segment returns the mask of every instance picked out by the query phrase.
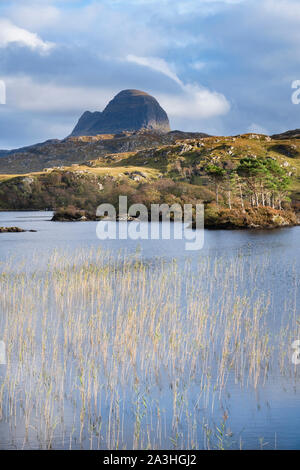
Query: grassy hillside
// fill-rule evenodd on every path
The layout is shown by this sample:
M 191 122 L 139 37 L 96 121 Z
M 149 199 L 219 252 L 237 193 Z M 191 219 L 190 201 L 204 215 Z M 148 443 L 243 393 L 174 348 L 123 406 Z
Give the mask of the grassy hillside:
M 203 202 L 207 205 L 217 203 L 219 208 L 242 209 L 256 205 L 272 205 L 275 210 L 292 208 L 298 212 L 300 205 L 300 139 L 273 139 L 265 135 L 247 134 L 233 137 L 211 137 L 187 139 L 177 139 L 172 143 L 158 145 L 140 150 L 128 150 L 116 153 L 95 154 L 91 159 L 91 152 L 87 153 L 81 163 L 65 161 L 65 165 L 23 174 L 9 174 L 4 172 L 0 176 L 0 209 L 56 209 L 69 206 L 77 209 L 94 211 L 101 202 L 111 202 L 116 205 L 119 195 L 127 195 L 130 203 L 142 202 L 148 206 L 152 203 L 192 203 Z M 289 182 L 273 190 L 275 179 L 270 180 L 270 172 L 262 177 L 259 171 L 248 178 L 241 165 L 246 162 L 262 162 L 264 170 L 275 165 L 281 177 Z M 78 158 L 78 145 L 80 149 L 82 145 L 71 138 L 72 148 L 68 150 L 70 156 L 74 148 L 74 160 Z M 251 190 L 251 182 L 259 181 L 265 188 L 257 194 Z M 85 145 L 90 144 L 90 138 L 80 138 Z M 113 139 L 107 138 L 108 143 Z

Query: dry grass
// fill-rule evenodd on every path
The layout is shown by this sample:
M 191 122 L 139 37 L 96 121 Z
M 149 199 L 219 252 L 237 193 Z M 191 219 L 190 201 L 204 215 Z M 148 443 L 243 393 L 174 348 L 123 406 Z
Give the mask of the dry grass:
M 110 167 L 109 166 L 93 167 L 87 166 L 83 164 L 78 165 L 74 165 L 70 166 L 63 166 L 61 171 L 67 172 L 65 171 L 78 172 L 99 176 L 126 177 L 125 173 L 140 172 L 142 171 L 145 176 L 150 179 L 157 179 L 159 175 L 159 171 L 151 168 L 146 168 L 138 166 L 119 166 L 115 165 Z M 42 171 L 38 172 L 35 172 L 23 174 L 0 174 L 0 182 L 2 182 L 19 177 L 25 178 L 26 177 L 32 177 L 49 174 L 49 171 Z
M 241 282 L 258 285 L 269 264 L 267 255 L 260 265 L 250 264 L 244 258 L 218 259 L 201 258 L 195 269 L 189 261 L 183 266 L 158 260 L 150 263 L 141 260 L 139 256 L 113 255 L 99 250 L 88 252 L 78 252 L 75 257 L 56 252 L 50 255 L 46 269 L 29 270 L 25 262 L 11 260 L 1 267 L 0 327 L 7 346 L 8 361 L 4 376 L 0 381 L 0 403 L 1 429 L 6 429 L 6 439 L 0 446 L 54 448 L 186 448 L 224 448 L 230 436 L 226 429 L 226 414 L 218 431 L 213 432 L 211 417 L 216 418 L 217 403 L 221 403 L 229 383 L 238 383 L 240 387 L 256 388 L 263 385 L 274 368 L 288 374 L 294 374 L 287 352 L 296 332 L 296 305 L 282 314 L 282 325 L 273 336 L 269 323 L 272 319 L 272 292 L 260 295 L 254 290 L 240 290 Z
M 117 176 L 124 176 L 124 173 L 133 172 L 138 172 L 142 171 L 148 178 L 157 178 L 159 174 L 157 170 L 150 168 L 142 168 L 138 166 L 115 166 L 107 167 L 109 166 L 97 167 L 90 167 L 83 165 L 77 166 L 75 170 L 84 171 L 88 173 L 94 174 L 98 176 L 102 176 L 107 175 L 116 177 Z M 70 169 L 74 170 L 74 167 L 70 168 L 65 167 L 66 170 Z

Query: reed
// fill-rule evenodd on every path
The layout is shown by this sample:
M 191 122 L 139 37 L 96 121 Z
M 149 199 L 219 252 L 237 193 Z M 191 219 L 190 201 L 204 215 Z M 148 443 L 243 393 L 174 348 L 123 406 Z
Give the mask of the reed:
M 140 254 L 112 253 L 99 249 L 77 252 L 75 256 L 68 253 L 53 252 L 42 268 L 37 257 L 33 258 L 30 267 L 22 260 L 10 260 L 0 265 L 0 330 L 7 347 L 7 365 L 0 370 L 0 446 L 16 448 L 158 449 L 163 448 L 181 449 L 239 447 L 241 440 L 235 442 L 230 431 L 230 412 L 223 407 L 231 387 L 250 390 L 263 386 L 275 372 L 298 379 L 297 372 L 289 358 L 290 344 L 299 332 L 294 292 L 298 285 L 292 286 L 293 292 L 274 328 L 274 291 L 261 292 L 257 286 L 271 264 L 267 252 L 258 263 L 239 255 L 229 258 L 219 256 L 214 259 L 205 256 L 186 261 L 184 265 L 159 259 L 147 263 Z

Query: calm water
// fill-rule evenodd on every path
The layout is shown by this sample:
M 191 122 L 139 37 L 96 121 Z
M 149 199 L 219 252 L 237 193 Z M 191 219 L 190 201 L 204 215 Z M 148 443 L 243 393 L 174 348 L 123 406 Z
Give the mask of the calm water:
M 33 252 L 46 254 L 57 248 L 71 250 L 81 248 L 86 249 L 100 245 L 111 250 L 126 250 L 130 253 L 135 252 L 137 248 L 142 248 L 142 255 L 144 259 L 150 259 L 157 256 L 171 259 L 175 257 L 179 260 L 193 257 L 221 255 L 225 257 L 234 255 L 239 251 L 245 256 L 256 256 L 268 252 L 272 252 L 275 264 L 284 260 L 284 264 L 289 266 L 300 259 L 300 227 L 267 231 L 205 231 L 205 239 L 204 248 L 199 252 L 190 252 L 184 250 L 184 240 L 174 240 L 170 241 L 158 240 L 111 240 L 101 241 L 96 238 L 96 222 L 74 223 L 58 222 L 50 223 L 52 212 L 0 212 L 0 226 L 18 226 L 26 230 L 35 229 L 38 233 L 1 234 L 0 255 L 2 260 L 12 255 L 31 257 Z M 280 281 L 285 283 L 284 278 Z
M 293 310 L 300 317 L 297 305 L 299 289 L 300 227 L 268 231 L 205 231 L 205 240 L 203 249 L 193 253 L 184 249 L 185 240 L 136 240 L 113 240 L 101 241 L 96 238 L 96 222 L 68 223 L 50 222 L 52 212 L 1 212 L 0 217 L 0 226 L 16 226 L 26 229 L 36 229 L 37 233 L 0 234 L 0 269 L 6 261 L 13 258 L 17 263 L 11 263 L 11 272 L 18 271 L 18 260 L 24 259 L 24 270 L 40 270 L 42 277 L 54 249 L 72 256 L 80 249 L 88 251 L 100 247 L 116 256 L 126 252 L 129 257 L 134 257 L 138 251 L 141 260 L 149 265 L 157 266 L 163 260 L 168 266 L 176 260 L 179 270 L 184 270 L 185 263 L 189 262 L 193 273 L 197 275 L 197 264 L 207 260 L 228 263 L 232 260 L 243 260 L 244 276 L 238 281 L 241 292 L 251 292 L 253 300 L 268 293 L 270 297 L 268 307 L 269 316 L 267 321 L 275 337 L 283 320 L 282 316 Z M 250 385 L 242 388 L 233 380 L 228 380 L 226 392 L 211 408 L 211 415 L 208 420 L 218 425 L 225 409 L 229 416 L 228 421 L 233 437 L 230 441 L 229 447 L 260 448 L 300 449 L 300 410 L 299 365 L 284 375 L 274 368 L 264 383 L 255 388 Z M 10 440 L 8 424 L 10 415 L 6 413 L 0 424 L 0 448 L 21 447 L 23 440 L 21 424 L 17 433 L 18 437 L 13 445 Z M 156 399 L 161 401 L 166 411 L 166 422 L 168 422 L 168 411 L 171 407 L 170 398 L 162 386 L 161 394 L 156 394 Z M 222 285 L 216 282 L 215 298 L 219 300 L 228 295 L 228 288 L 223 290 Z M 58 435 L 53 442 L 53 448 L 69 447 L 60 443 Z M 182 296 L 180 306 L 185 309 L 186 296 Z M 32 441 L 27 447 L 39 447 L 39 443 Z M 6 366 L 0 365 L 3 380 Z M 251 276 L 247 277 L 247 265 L 251 271 Z M 207 276 L 214 276 L 212 268 Z M 84 442 L 83 447 L 89 447 L 89 442 Z M 291 349 L 286 354 L 291 356 Z M 257 274 L 252 272 L 257 268 Z

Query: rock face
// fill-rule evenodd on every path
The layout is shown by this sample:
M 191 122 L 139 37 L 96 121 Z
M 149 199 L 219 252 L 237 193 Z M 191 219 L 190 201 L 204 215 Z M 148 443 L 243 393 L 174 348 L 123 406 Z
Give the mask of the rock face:
M 70 136 L 94 135 L 103 134 L 117 134 L 126 131 L 130 132 L 142 130 L 147 130 L 165 133 L 170 131 L 169 119 L 166 113 L 161 107 L 155 98 L 145 92 L 137 90 L 124 90 L 117 94 L 109 103 L 106 107 L 103 112 L 93 112 L 87 111 L 82 115 Z

